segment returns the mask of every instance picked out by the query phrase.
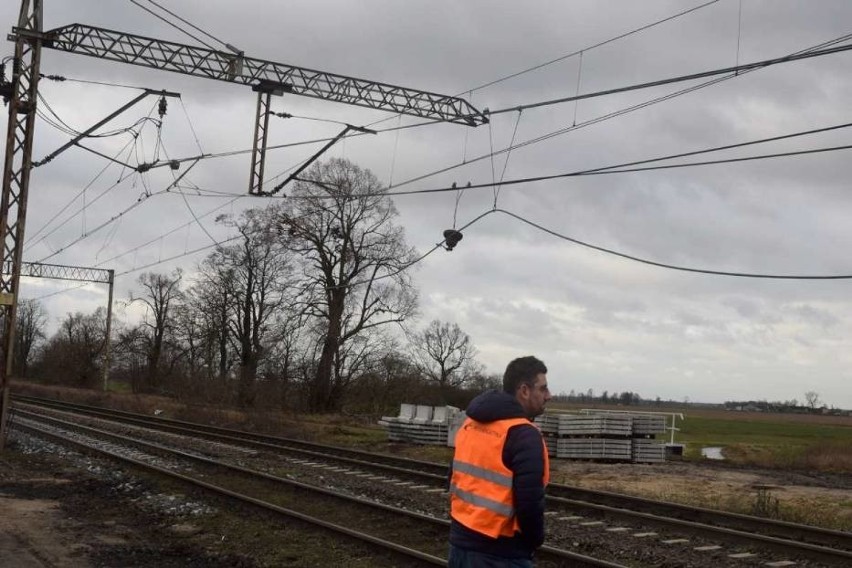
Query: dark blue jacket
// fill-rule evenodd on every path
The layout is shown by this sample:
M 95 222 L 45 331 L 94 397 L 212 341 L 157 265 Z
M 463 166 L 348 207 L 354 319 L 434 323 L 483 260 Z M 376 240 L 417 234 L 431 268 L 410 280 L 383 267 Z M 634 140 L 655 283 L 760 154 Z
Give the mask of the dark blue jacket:
M 544 541 L 544 521 L 545 495 L 543 483 L 544 468 L 543 439 L 539 429 L 531 423 L 510 428 L 503 451 L 502 460 L 505 466 L 513 472 L 514 509 L 521 530 L 512 537 L 493 538 L 469 529 L 453 519 L 451 523 L 450 544 L 460 548 L 484 552 L 498 556 L 510 558 L 529 558 Z M 525 417 L 522 407 L 513 395 L 494 390 L 479 395 L 471 402 L 466 411 L 468 417 L 480 422 L 491 422 L 503 419 Z

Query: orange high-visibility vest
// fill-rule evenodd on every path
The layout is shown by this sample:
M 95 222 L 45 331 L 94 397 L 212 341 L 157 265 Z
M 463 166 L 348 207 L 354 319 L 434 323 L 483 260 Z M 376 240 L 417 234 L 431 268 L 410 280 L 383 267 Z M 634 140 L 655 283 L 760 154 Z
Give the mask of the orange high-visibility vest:
M 451 517 L 469 529 L 494 538 L 501 536 L 511 537 L 520 530 L 514 511 L 513 488 L 513 472 L 504 465 L 502 460 L 503 448 L 510 428 L 520 424 L 535 425 L 525 418 L 515 418 L 483 423 L 467 418 L 458 432 L 451 481 Z M 546 447 L 542 439 L 542 448 L 544 463 L 543 485 L 549 482 L 549 459 Z

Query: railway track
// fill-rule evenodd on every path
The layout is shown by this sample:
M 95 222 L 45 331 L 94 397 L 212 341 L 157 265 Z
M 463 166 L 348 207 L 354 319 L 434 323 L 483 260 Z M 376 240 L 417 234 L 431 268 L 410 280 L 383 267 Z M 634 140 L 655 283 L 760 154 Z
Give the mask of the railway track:
M 774 555 L 828 565 L 852 566 L 852 537 L 849 533 L 645 499 L 601 491 L 594 491 L 563 485 L 553 484 L 548 487 L 548 513 L 555 521 L 583 526 L 604 525 L 604 520 L 657 528 L 673 533 L 677 538 L 668 538 L 668 542 L 685 541 L 684 536 L 697 537 L 714 541 L 702 548 L 711 550 L 720 548 L 714 542 L 732 542 L 749 550 L 739 554 L 744 558 L 755 557 L 755 551 L 771 551 Z M 446 479 L 446 465 L 382 455 L 289 439 L 262 435 L 81 405 L 23 397 L 15 397 L 16 407 L 45 408 L 150 428 L 178 435 L 199 437 L 216 442 L 251 447 L 263 452 L 278 452 L 316 462 L 327 462 L 339 467 L 359 468 L 367 472 L 396 479 L 396 483 L 413 483 L 435 489 L 443 487 Z M 606 530 L 629 530 L 624 527 L 611 527 Z
M 447 561 L 440 555 L 445 548 L 449 522 L 445 519 L 388 505 L 224 462 L 131 437 L 59 419 L 18 410 L 15 419 L 15 428 L 83 452 L 123 463 L 128 466 L 171 479 L 198 489 L 285 517 L 305 522 L 382 550 L 406 561 L 406 566 L 445 566 Z M 539 563 L 542 567 L 563 566 L 610 568 L 627 568 L 620 564 L 546 546 L 539 552 Z M 335 518 L 346 517 L 346 526 L 326 520 L 316 514 L 318 510 L 332 510 Z M 169 459 L 168 466 L 154 464 L 153 456 Z M 358 476 L 366 472 L 341 470 Z M 192 463 L 192 467 L 182 466 L 183 462 Z

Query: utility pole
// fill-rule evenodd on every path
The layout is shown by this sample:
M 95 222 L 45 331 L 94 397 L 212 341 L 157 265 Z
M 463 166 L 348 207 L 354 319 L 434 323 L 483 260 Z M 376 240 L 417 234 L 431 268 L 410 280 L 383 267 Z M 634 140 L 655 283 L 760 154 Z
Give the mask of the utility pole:
M 28 193 L 30 177 L 38 88 L 41 46 L 42 19 L 43 13 L 41 0 L 22 0 L 17 29 L 27 32 L 9 38 L 15 40 L 15 49 L 10 87 L 9 112 L 2 189 L 0 200 L 0 241 L 2 245 L 2 262 L 11 266 L 10 274 L 0 274 L 0 312 L 3 322 L 3 359 L 0 371 L 0 451 L 5 445 L 9 398 L 9 383 L 13 367 L 17 306 Z

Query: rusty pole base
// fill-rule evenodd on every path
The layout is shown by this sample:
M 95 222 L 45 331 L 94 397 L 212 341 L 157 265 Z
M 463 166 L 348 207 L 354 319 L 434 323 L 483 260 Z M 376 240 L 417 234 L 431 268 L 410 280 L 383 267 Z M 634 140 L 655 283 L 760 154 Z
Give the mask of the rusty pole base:
M 10 394 L 10 390 L 8 386 L 2 388 L 2 393 L 0 393 L 0 451 L 4 451 L 7 432 L 7 421 L 9 414 Z

